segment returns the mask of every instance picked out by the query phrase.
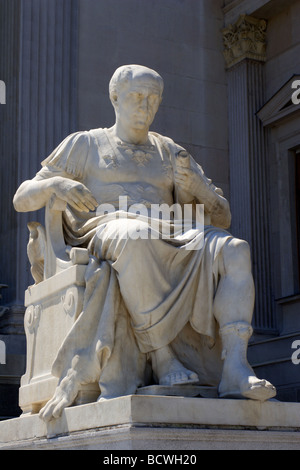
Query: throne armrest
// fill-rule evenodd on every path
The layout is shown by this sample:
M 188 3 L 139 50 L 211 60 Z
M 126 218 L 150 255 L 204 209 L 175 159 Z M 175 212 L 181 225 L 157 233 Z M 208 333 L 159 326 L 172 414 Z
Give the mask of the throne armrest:
M 27 250 L 28 257 L 31 264 L 31 272 L 36 284 L 51 277 L 73 265 L 86 265 L 89 261 L 89 254 L 87 249 L 75 247 L 67 246 L 64 239 L 62 214 L 66 207 L 66 202 L 55 197 L 50 199 L 46 206 L 45 215 L 45 228 L 39 222 L 29 222 L 28 227 L 30 234 Z
M 67 203 L 53 195 L 46 206 L 45 217 L 46 243 L 46 252 L 44 268 L 44 280 L 71 266 L 77 264 L 86 265 L 89 261 L 88 249 L 84 248 L 71 247 L 66 245 L 64 240 L 63 229 L 62 212 L 66 209 Z

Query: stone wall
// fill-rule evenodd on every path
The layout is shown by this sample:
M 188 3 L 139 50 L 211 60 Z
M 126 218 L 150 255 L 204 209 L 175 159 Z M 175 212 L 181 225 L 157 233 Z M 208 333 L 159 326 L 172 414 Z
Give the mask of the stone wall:
M 300 2 L 294 2 L 294 3 L 284 10 L 284 11 L 268 20 L 268 36 L 267 59 L 265 70 L 266 78 L 266 100 L 272 97 L 292 75 L 300 73 L 300 31 L 299 27 L 300 17 Z

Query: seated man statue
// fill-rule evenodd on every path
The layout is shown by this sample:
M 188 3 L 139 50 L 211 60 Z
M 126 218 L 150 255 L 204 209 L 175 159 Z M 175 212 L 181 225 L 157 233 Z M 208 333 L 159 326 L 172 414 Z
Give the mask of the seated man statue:
M 54 395 L 39 413 L 45 421 L 59 416 L 64 408 L 74 402 L 80 384 L 98 382 L 100 386 L 100 400 L 136 392 L 137 388 L 145 383 L 145 369 L 151 365 L 151 372 L 157 384 L 171 387 L 180 384 L 196 384 L 199 380 L 198 374 L 173 350 L 172 343 L 188 323 L 195 332 L 214 342 L 217 334 L 222 344 L 222 373 L 218 388 L 219 396 L 255 399 L 262 401 L 272 398 L 276 393 L 275 388 L 265 380 L 258 379 L 247 361 L 248 341 L 252 333 L 251 323 L 254 303 L 254 286 L 251 271 L 250 251 L 247 242 L 235 238 L 225 230 L 230 226 L 231 218 L 229 205 L 222 192 L 205 175 L 202 169 L 185 150 L 170 139 L 148 130 L 162 101 L 163 79 L 153 70 L 136 64 L 117 68 L 110 82 L 109 90 L 116 117 L 114 127 L 74 133 L 66 138 L 42 164 L 42 168 L 33 179 L 22 184 L 13 199 L 17 211 L 32 211 L 42 208 L 53 198 L 65 201 L 67 205 L 63 213 L 63 225 L 66 245 L 88 248 L 90 260 L 85 275 L 86 284 L 83 309 L 60 349 L 53 365 L 53 374 L 60 378 Z M 178 237 L 172 220 L 160 220 L 155 236 L 150 236 L 151 217 L 128 211 L 119 205 L 126 198 L 128 207 L 140 205 L 149 209 L 154 205 L 204 205 L 204 224 L 201 229 L 197 225 Z M 99 205 L 115 208 L 115 212 L 98 210 Z M 162 236 L 163 226 L 170 226 L 169 236 Z

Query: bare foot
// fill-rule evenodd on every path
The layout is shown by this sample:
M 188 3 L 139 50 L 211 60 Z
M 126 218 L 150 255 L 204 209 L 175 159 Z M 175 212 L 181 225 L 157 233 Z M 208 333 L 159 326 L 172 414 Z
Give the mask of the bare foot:
M 167 346 L 162 348 L 155 351 L 151 352 L 151 357 L 153 370 L 158 380 L 160 385 L 172 386 L 173 385 L 188 384 L 197 383 L 199 380 L 198 375 L 194 372 L 189 370 L 182 365 L 178 360 L 173 352 L 170 347 Z
M 276 394 L 276 388 L 271 383 L 266 380 L 257 378 L 254 372 L 250 366 L 245 365 L 234 368 L 230 367 L 224 367 L 222 378 L 219 387 L 219 394 L 220 398 L 246 398 L 255 400 L 264 401 L 274 397 Z
M 264 401 L 274 397 L 276 394 L 276 388 L 270 382 L 257 378 L 247 359 L 247 350 L 248 340 L 252 333 L 252 328 L 249 323 L 243 322 L 234 322 L 224 326 L 220 331 L 222 339 L 223 347 L 222 357 L 224 361 L 222 376 L 218 389 L 220 398 L 247 398 L 255 400 Z
M 76 372 L 72 369 L 70 369 L 65 377 L 57 387 L 54 395 L 39 412 L 39 417 L 47 422 L 54 418 L 58 418 L 61 414 L 64 408 L 71 405 L 74 401 L 78 393 L 79 383 Z

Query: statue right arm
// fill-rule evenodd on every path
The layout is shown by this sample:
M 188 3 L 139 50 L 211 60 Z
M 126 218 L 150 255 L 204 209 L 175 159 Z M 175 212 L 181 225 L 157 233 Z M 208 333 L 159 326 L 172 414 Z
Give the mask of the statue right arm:
M 46 205 L 50 198 L 54 195 L 58 198 L 65 201 L 77 210 L 87 212 L 96 208 L 98 204 L 89 189 L 81 183 L 72 179 L 60 176 L 54 176 L 50 178 L 42 178 L 37 175 L 34 179 L 25 181 L 21 184 L 14 197 L 13 202 L 15 209 L 19 212 L 25 212 L 38 210 Z
M 79 181 L 83 179 L 84 170 L 90 146 L 90 133 L 85 132 L 77 132 L 66 137 L 58 146 L 42 163 L 42 168 L 33 179 L 23 182 L 15 194 L 13 202 L 15 209 L 19 212 L 35 211 L 45 206 L 52 196 L 64 201 L 77 210 L 87 212 L 94 210 L 99 205 L 87 187 Z

